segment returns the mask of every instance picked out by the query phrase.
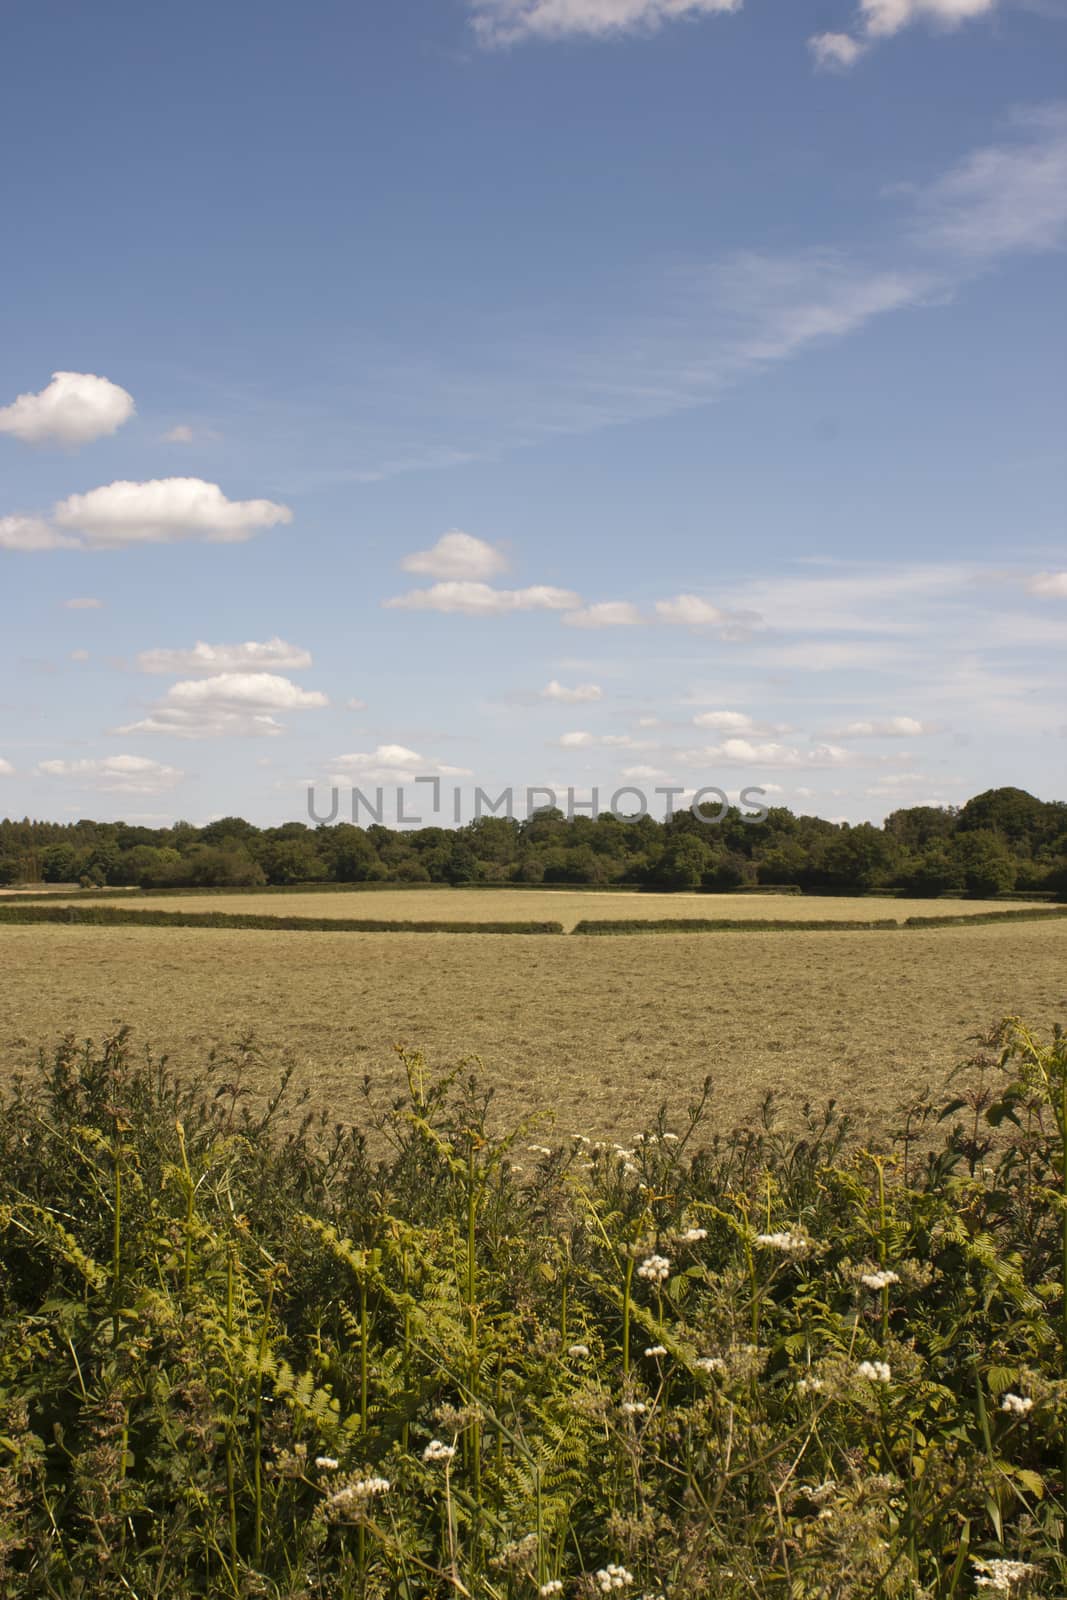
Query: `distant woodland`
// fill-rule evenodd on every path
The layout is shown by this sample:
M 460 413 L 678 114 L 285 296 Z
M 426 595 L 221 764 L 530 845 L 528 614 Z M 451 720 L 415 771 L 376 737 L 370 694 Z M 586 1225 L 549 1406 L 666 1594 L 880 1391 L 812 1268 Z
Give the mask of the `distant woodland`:
M 520 822 L 489 816 L 455 829 L 289 823 L 262 830 L 237 817 L 223 817 L 200 828 L 184 821 L 158 830 L 119 822 L 0 821 L 0 886 L 50 883 L 157 888 L 380 883 L 620 885 L 664 891 L 718 891 L 795 886 L 806 892 L 845 893 L 896 890 L 921 897 L 958 892 L 983 897 L 1020 890 L 1067 898 L 1067 802 L 1040 800 L 1020 789 L 1008 787 L 983 792 L 958 809 L 920 806 L 896 810 L 879 826 L 833 822 L 774 806 L 764 822 L 745 821 L 736 809 L 713 825 L 682 809 L 666 822 L 644 817 L 623 821 L 610 814 L 567 820 L 559 810 L 545 809 Z

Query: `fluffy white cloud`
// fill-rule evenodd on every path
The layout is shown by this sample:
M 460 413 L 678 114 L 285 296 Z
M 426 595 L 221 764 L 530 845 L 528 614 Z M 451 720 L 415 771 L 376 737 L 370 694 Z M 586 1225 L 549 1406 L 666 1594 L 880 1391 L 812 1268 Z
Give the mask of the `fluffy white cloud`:
M 864 45 L 849 34 L 837 32 L 825 32 L 809 38 L 808 44 L 817 65 L 823 68 L 834 69 L 846 69 L 854 64 L 864 52 Z
M 105 378 L 83 373 L 56 372 L 48 386 L 40 392 L 21 394 L 10 404 L 0 409 L 0 433 L 7 433 L 31 444 L 52 442 L 75 447 L 116 432 L 134 413 L 133 397 L 124 389 Z
M 968 20 L 990 14 L 995 8 L 997 0 L 860 0 L 859 7 L 866 31 L 873 37 L 887 37 L 918 21 L 926 20 L 947 28 L 953 28 Z
M 401 565 L 406 572 L 444 580 L 457 579 L 484 580 L 506 570 L 507 562 L 502 553 L 492 545 L 460 530 L 449 530 L 430 549 L 410 554 L 402 560 Z
M 381 744 L 374 751 L 349 753 L 335 758 L 333 765 L 337 770 L 331 781 L 336 784 L 369 782 L 379 784 L 393 784 L 412 783 L 419 776 L 457 777 L 470 775 L 468 769 L 434 762 L 407 747 L 396 744 Z
M 1067 598 L 1067 571 L 1056 573 L 1045 573 L 1036 575 L 1027 585 L 1029 592 L 1042 597 Z
M 652 31 L 668 21 L 739 10 L 742 0 L 470 0 L 474 30 L 481 42 L 487 45 L 511 44 L 528 38 L 556 39 L 577 35 L 600 37 L 639 30 Z
M 72 610 L 89 610 L 102 608 L 103 603 L 99 598 L 91 597 L 74 597 L 63 602 L 64 608 Z
M 733 765 L 750 765 L 785 768 L 836 767 L 854 763 L 856 758 L 846 750 L 834 745 L 820 744 L 804 748 L 789 746 L 776 742 L 755 742 L 741 738 L 731 738 L 716 746 L 685 752 L 682 758 L 687 764 L 696 765 L 716 762 Z
M 320 708 L 329 704 L 325 693 L 305 690 L 282 676 L 261 672 L 227 672 L 201 679 L 184 680 L 172 685 L 146 718 L 115 730 L 122 734 L 138 733 L 167 734 L 190 738 L 229 736 L 273 736 L 284 730 L 274 713 Z
M 2 758 L 0 758 L 0 776 L 9 776 L 13 774 L 15 770 L 11 764 Z
M 940 731 L 936 725 L 924 722 L 909 716 L 898 715 L 886 719 L 864 720 L 852 722 L 840 730 L 838 736 L 854 738 L 863 737 L 912 737 L 928 735 Z
M 540 692 L 541 698 L 560 703 L 584 703 L 602 700 L 602 690 L 599 685 L 592 683 L 579 684 L 574 686 L 567 687 L 553 679 Z
M 499 616 L 521 611 L 564 610 L 579 604 L 579 596 L 569 591 L 547 586 L 533 586 L 517 590 L 497 589 L 483 582 L 469 581 L 444 581 L 385 600 L 385 608 L 460 614 L 475 616 Z
M 692 719 L 695 726 L 720 732 L 741 733 L 751 731 L 754 726 L 753 720 L 749 715 L 733 711 L 712 711 L 699 714 Z
M 652 741 L 635 740 L 631 735 L 594 735 L 587 731 L 579 730 L 563 734 L 557 742 L 560 748 L 573 749 L 595 747 L 607 749 L 618 749 L 637 750 L 654 748 Z
M 130 755 L 118 755 L 104 758 L 69 761 L 57 759 L 40 762 L 37 771 L 41 775 L 71 780 L 79 787 L 89 787 L 104 791 L 131 794 L 158 794 L 174 787 L 185 776 L 181 770 L 147 758 Z
M 570 626 L 595 628 L 638 625 L 644 621 L 638 608 L 630 602 L 616 601 L 597 603 L 571 611 L 563 617 L 563 621 Z
M 74 547 L 76 541 L 59 534 L 42 519 L 28 516 L 11 515 L 0 517 L 0 549 L 28 552 Z
M 667 623 L 695 627 L 721 624 L 725 620 L 723 611 L 698 596 L 683 594 L 670 599 L 655 602 L 655 611 L 660 620 Z
M 158 649 L 141 652 L 136 659 L 138 670 L 150 674 L 204 673 L 209 675 L 251 671 L 257 669 L 298 670 L 312 666 L 312 657 L 308 651 L 275 637 L 265 642 L 247 641 L 243 643 L 214 645 L 199 641 L 190 649 Z
M 53 522 L 64 530 L 82 535 L 90 547 L 113 548 L 142 543 L 164 543 L 193 538 L 213 542 L 239 542 L 251 538 L 260 529 L 292 521 L 290 508 L 264 499 L 231 502 L 217 485 L 197 478 L 177 477 L 140 482 L 120 481 L 63 499 L 54 507 Z

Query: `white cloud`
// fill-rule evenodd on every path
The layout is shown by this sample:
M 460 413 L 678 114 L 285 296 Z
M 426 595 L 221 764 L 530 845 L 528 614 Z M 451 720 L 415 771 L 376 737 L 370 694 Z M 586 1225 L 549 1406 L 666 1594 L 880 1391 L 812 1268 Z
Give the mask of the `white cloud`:
M 90 659 L 90 651 L 83 649 L 74 649 L 69 654 L 69 659 L 74 662 L 83 663 Z
M 74 597 L 63 602 L 64 608 L 72 610 L 93 610 L 102 608 L 103 603 L 99 598 L 91 597 Z
M 928 735 L 941 731 L 938 725 L 924 722 L 909 716 L 898 715 L 884 719 L 855 721 L 840 729 L 837 737 L 912 737 Z
M 367 702 L 361 698 L 355 697 L 350 697 L 345 702 L 346 709 L 353 711 L 361 711 L 367 709 Z
M 656 601 L 655 610 L 660 620 L 666 623 L 695 627 L 718 625 L 724 621 L 724 614 L 720 609 L 697 596 L 683 593 L 671 599 Z
M 76 541 L 59 534 L 42 519 L 28 516 L 11 515 L 0 517 L 0 549 L 28 552 L 75 547 Z
M 430 549 L 409 554 L 401 562 L 402 569 L 411 573 L 445 580 L 456 579 L 484 580 L 506 570 L 507 562 L 502 553 L 493 545 L 460 530 L 449 530 Z
M 329 703 L 325 693 L 305 690 L 283 677 L 265 672 L 226 672 L 202 679 L 183 680 L 171 686 L 164 697 L 152 707 L 148 717 L 115 730 L 119 733 L 169 734 L 188 738 L 275 736 L 284 730 L 274 713 L 322 708 Z
M 461 614 L 475 616 L 500 616 L 522 611 L 550 610 L 555 612 L 579 605 L 579 596 L 570 591 L 546 586 L 533 586 L 516 590 L 496 589 L 486 583 L 471 581 L 446 581 L 385 600 L 384 608 Z
M 134 401 L 127 391 L 105 378 L 89 374 L 56 372 L 48 386 L 40 392 L 20 394 L 13 403 L 0 409 L 0 433 L 8 433 L 31 444 L 51 442 L 76 447 L 116 432 L 134 413 Z
M 118 755 L 101 759 L 65 760 L 48 760 L 41 762 L 36 770 L 41 775 L 72 780 L 77 786 L 128 794 L 158 794 L 174 787 L 185 776 L 181 770 L 146 758 L 129 755 Z
M 260 529 L 292 521 L 290 508 L 264 499 L 231 502 L 217 485 L 195 478 L 177 477 L 140 482 L 120 481 L 60 500 L 53 510 L 53 521 L 62 529 L 82 534 L 90 547 L 113 548 L 142 543 L 164 543 L 193 538 L 213 542 L 237 542 L 249 539 Z
M 583 729 L 563 734 L 557 742 L 559 747 L 566 749 L 574 749 L 594 747 L 609 749 L 616 749 L 638 750 L 654 748 L 653 742 L 636 740 L 631 735 L 595 735 Z
M 334 759 L 333 765 L 337 770 L 331 781 L 335 784 L 368 782 L 378 784 L 392 784 L 413 783 L 418 776 L 457 777 L 470 775 L 468 769 L 434 762 L 407 747 L 396 744 L 381 744 L 374 751 L 345 754 Z
M 136 659 L 137 668 L 142 672 L 153 674 L 203 673 L 213 674 L 251 671 L 257 669 L 298 670 L 312 666 L 312 657 L 308 651 L 275 637 L 267 641 L 212 645 L 199 640 L 192 649 L 158 649 L 141 652 Z
M 1030 592 L 1041 597 L 1067 598 L 1067 571 L 1056 573 L 1046 573 L 1038 574 L 1028 582 L 1027 587 Z
M 562 735 L 557 743 L 563 748 L 581 748 L 589 746 L 594 742 L 594 736 L 589 731 L 572 731 Z
M 771 742 L 756 743 L 742 738 L 731 738 L 716 746 L 685 752 L 681 758 L 690 766 L 716 762 L 732 765 L 756 765 L 764 767 L 790 768 L 833 767 L 854 764 L 856 759 L 850 752 L 836 745 L 822 744 L 802 748 Z
M 864 52 L 864 45 L 849 34 L 837 32 L 824 32 L 808 39 L 809 47 L 817 65 L 822 68 L 842 70 L 852 66 Z
M 551 40 L 576 35 L 597 37 L 641 31 L 652 32 L 668 21 L 740 10 L 741 0 L 470 0 L 474 30 L 481 43 L 489 46 L 506 45 L 530 38 Z
M 872 38 L 889 37 L 915 22 L 926 20 L 947 28 L 954 28 L 965 21 L 990 14 L 995 8 L 997 0 L 860 0 L 859 7 L 866 31 Z
M 645 620 L 636 606 L 629 602 L 615 601 L 597 603 L 568 612 L 563 618 L 564 623 L 572 626 L 594 628 L 639 625 Z
M 0 757 L 0 776 L 9 776 L 14 774 L 15 768 L 8 762 Z
M 161 442 L 176 444 L 190 444 L 194 442 L 194 433 L 192 427 L 187 424 L 178 424 L 166 431 L 162 436 Z
M 752 731 L 754 726 L 753 719 L 747 714 L 731 711 L 712 711 L 695 715 L 692 720 L 695 726 L 715 731 L 737 733 Z
M 648 765 L 639 765 L 631 767 L 623 768 L 621 774 L 623 778 L 638 780 L 650 780 L 666 778 L 668 774 L 663 770 Z
M 542 698 L 561 703 L 582 703 L 602 700 L 602 688 L 593 682 L 568 687 L 553 679 L 539 692 Z

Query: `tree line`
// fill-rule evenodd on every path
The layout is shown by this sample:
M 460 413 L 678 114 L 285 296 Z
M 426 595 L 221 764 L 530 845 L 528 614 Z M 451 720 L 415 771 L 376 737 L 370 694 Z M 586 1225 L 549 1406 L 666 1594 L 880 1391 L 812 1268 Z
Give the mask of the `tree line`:
M 542 809 L 523 821 L 487 816 L 458 828 L 288 824 L 260 829 L 238 817 L 222 817 L 200 828 L 184 821 L 162 829 L 84 819 L 69 825 L 25 819 L 0 821 L 0 885 L 47 883 L 154 888 L 225 887 L 335 883 L 622 885 L 661 891 L 720 891 L 793 885 L 809 893 L 895 890 L 923 897 L 955 892 L 984 897 L 1015 890 L 1067 896 L 1067 801 L 1045 802 L 1018 788 L 989 789 L 960 807 L 917 806 L 893 811 L 881 826 L 835 822 L 774 806 L 759 824 L 732 809 L 714 826 L 683 809 L 669 819 L 565 816 L 557 809 Z

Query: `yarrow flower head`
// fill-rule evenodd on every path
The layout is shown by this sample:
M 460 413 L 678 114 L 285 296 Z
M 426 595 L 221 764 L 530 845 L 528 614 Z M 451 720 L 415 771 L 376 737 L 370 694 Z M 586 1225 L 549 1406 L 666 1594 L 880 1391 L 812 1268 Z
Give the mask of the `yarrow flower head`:
M 337 1458 L 326 1456 L 319 1456 L 315 1458 L 315 1466 L 321 1470 L 330 1471 L 338 1470 L 340 1464 Z
M 727 1368 L 726 1362 L 720 1357 L 705 1356 L 697 1358 L 694 1363 L 697 1369 L 709 1374 L 726 1372 Z
M 608 1593 L 625 1589 L 632 1585 L 634 1581 L 633 1575 L 623 1566 L 609 1563 L 606 1567 L 598 1570 L 595 1575 L 597 1585 L 601 1593 Z
M 391 1486 L 390 1481 L 378 1475 L 366 1478 L 354 1480 L 328 1497 L 325 1503 L 326 1511 L 334 1516 L 359 1509 L 372 1499 L 389 1492 Z
M 452 1460 L 456 1453 L 455 1446 L 448 1445 L 437 1439 L 432 1439 L 422 1452 L 422 1458 L 424 1462 L 447 1462 Z
M 644 1402 L 624 1401 L 620 1407 L 623 1414 L 627 1416 L 638 1416 L 646 1414 L 648 1410 L 647 1406 Z
M 648 1358 L 656 1358 L 664 1356 L 668 1353 L 665 1347 L 659 1344 L 644 1348 L 644 1355 Z
M 988 1559 L 972 1558 L 974 1564 L 978 1570 L 975 1577 L 976 1587 L 989 1589 L 996 1593 L 1011 1595 L 1016 1588 L 1036 1573 L 1036 1569 L 1032 1564 L 1006 1559 Z
M 775 1250 L 785 1254 L 799 1254 L 808 1248 L 810 1242 L 803 1236 L 790 1230 L 771 1233 L 764 1233 L 757 1235 L 755 1241 L 758 1246 Z
M 1034 1403 L 1032 1398 L 1018 1395 L 1012 1392 L 1008 1392 L 1003 1396 L 1000 1409 L 1005 1412 L 1019 1416 L 1025 1416 L 1032 1408 Z
M 588 1358 L 590 1354 L 590 1350 L 587 1345 L 580 1343 L 572 1344 L 568 1349 L 568 1355 L 578 1358 Z
M 891 1381 L 891 1369 L 885 1361 L 862 1361 L 857 1368 L 857 1375 L 873 1383 L 881 1383 L 886 1384 Z
M 557 1579 L 553 1579 L 541 1585 L 538 1590 L 538 1595 L 544 1600 L 544 1597 L 556 1596 L 563 1593 L 563 1583 Z
M 647 1281 L 660 1284 L 668 1280 L 671 1264 L 669 1258 L 658 1254 L 650 1254 L 637 1269 L 637 1275 Z
M 688 1243 L 693 1243 L 700 1242 L 706 1239 L 708 1235 L 707 1229 L 700 1227 L 691 1227 L 681 1234 L 681 1242 Z
M 882 1270 L 877 1272 L 862 1275 L 861 1282 L 867 1288 L 873 1291 L 878 1291 L 900 1282 L 899 1276 L 891 1270 Z

